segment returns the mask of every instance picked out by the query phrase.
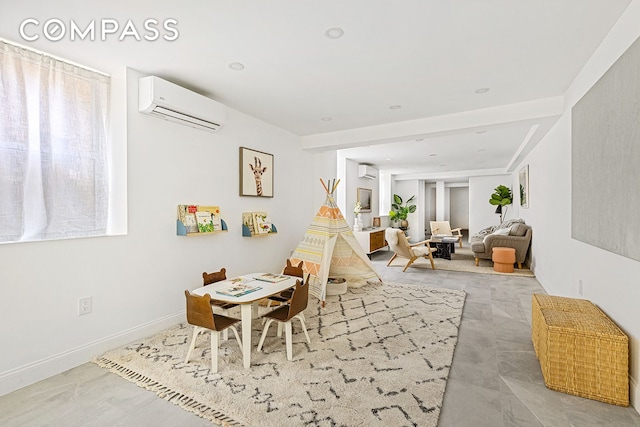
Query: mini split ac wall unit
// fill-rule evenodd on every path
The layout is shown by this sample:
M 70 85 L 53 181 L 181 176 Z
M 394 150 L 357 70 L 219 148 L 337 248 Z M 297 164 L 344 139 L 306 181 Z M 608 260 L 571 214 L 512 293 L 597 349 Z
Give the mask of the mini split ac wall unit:
M 362 165 L 362 164 L 358 166 L 358 177 L 368 179 L 373 179 L 377 178 L 378 174 L 378 170 L 368 165 Z
M 214 100 L 175 84 L 155 76 L 139 78 L 139 111 L 163 119 L 199 129 L 213 132 L 219 130 L 226 121 L 226 106 Z

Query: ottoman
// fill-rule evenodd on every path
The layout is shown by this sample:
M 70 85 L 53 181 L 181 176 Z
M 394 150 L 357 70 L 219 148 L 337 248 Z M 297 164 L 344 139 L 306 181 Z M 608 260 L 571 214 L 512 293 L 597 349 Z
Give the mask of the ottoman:
M 492 260 L 494 264 L 494 271 L 499 272 L 508 273 L 512 273 L 514 270 L 514 264 L 516 261 L 516 252 L 515 248 L 499 247 L 494 247 L 492 250 Z

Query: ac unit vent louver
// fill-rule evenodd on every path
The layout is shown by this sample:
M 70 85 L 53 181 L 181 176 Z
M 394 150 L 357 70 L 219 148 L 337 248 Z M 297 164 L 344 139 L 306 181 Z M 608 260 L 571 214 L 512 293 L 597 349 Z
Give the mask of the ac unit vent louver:
M 373 179 L 377 178 L 378 174 L 378 170 L 368 165 L 359 165 L 358 168 L 358 176 L 361 178 L 369 179 Z
M 139 111 L 163 119 L 206 131 L 218 131 L 226 121 L 226 107 L 214 100 L 155 76 L 139 78 Z

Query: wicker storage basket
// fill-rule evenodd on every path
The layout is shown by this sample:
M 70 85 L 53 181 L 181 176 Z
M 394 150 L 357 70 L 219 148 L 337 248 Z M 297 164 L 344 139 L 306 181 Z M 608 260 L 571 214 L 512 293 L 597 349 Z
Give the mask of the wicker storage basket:
M 343 278 L 328 278 L 327 282 L 326 291 L 326 296 L 335 295 L 341 295 L 347 293 L 347 281 Z
M 628 361 L 628 352 L 629 346 L 628 337 L 601 311 L 596 307 L 589 308 L 590 301 L 578 300 L 575 311 L 570 311 L 570 301 L 557 301 L 558 305 L 551 308 L 540 308 L 539 303 L 544 303 L 544 299 L 536 301 L 535 295 L 532 313 L 532 337 L 537 337 L 536 351 L 541 367 L 546 386 L 551 389 L 588 398 L 622 406 L 629 406 Z M 565 311 L 557 309 L 565 307 Z
M 541 309 L 548 309 L 569 312 L 587 313 L 607 317 L 605 313 L 600 310 L 595 304 L 587 300 L 539 294 L 532 294 L 532 322 L 533 326 L 545 324 L 541 317 Z M 539 359 L 538 349 L 539 335 L 540 327 L 532 327 L 532 341 L 536 354 Z

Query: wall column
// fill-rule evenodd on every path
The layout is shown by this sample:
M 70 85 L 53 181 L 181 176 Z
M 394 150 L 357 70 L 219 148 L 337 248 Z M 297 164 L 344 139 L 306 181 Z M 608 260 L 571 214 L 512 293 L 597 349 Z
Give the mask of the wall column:
M 435 186 L 436 190 L 436 221 L 442 221 L 446 220 L 445 213 L 445 209 L 446 205 L 445 200 L 445 185 L 444 181 L 437 181 Z

